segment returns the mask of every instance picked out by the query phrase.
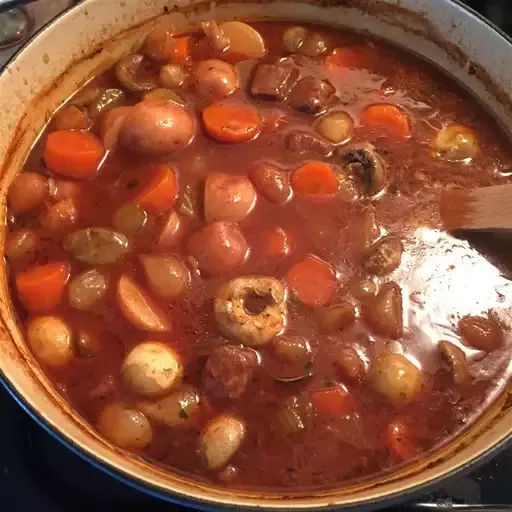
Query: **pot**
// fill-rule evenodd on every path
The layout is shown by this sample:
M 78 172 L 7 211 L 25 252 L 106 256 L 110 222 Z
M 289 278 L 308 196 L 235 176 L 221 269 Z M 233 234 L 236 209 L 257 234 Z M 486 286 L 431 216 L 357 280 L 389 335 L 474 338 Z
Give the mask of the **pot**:
M 491 110 L 507 131 L 512 131 L 512 75 L 509 70 L 512 41 L 477 15 L 453 0 L 335 0 L 327 2 L 311 0 L 240 1 L 234 4 L 224 0 L 216 4 L 197 0 L 176 0 L 170 4 L 167 0 L 85 0 L 63 14 L 46 27 L 10 61 L 0 78 L 2 123 L 0 127 L 0 158 L 3 163 L 0 185 L 0 198 L 5 206 L 7 188 L 23 163 L 36 137 L 56 107 L 93 76 L 102 72 L 122 56 L 133 50 L 160 16 L 167 16 L 178 32 L 187 30 L 201 20 L 210 18 L 279 19 L 289 20 L 292 12 L 294 19 L 339 26 L 349 26 L 395 42 L 435 63 L 461 82 Z M 493 455 L 503 447 L 512 434 L 512 401 L 508 399 L 508 392 L 502 394 L 477 422 L 455 440 L 414 464 L 338 490 L 304 493 L 290 491 L 286 493 L 232 491 L 169 473 L 109 444 L 58 394 L 26 347 L 19 329 L 9 294 L 5 266 L 3 262 L 0 280 L 0 372 L 7 387 L 25 409 L 49 431 L 93 464 L 143 491 L 171 501 L 204 509 L 319 509 L 353 507 L 375 508 L 406 499 L 475 463 Z M 0 242 L 4 243 L 5 227 L 0 232 Z M 4 206 L 1 213 L 4 227 L 6 211 Z

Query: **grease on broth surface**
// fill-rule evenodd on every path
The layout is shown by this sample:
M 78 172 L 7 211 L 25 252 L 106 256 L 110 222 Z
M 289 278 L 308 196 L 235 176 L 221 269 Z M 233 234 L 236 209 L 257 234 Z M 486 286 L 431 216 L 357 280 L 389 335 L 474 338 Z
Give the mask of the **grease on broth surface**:
M 80 91 L 56 113 L 9 190 L 9 233 L 6 250 L 14 300 L 32 352 L 68 400 L 109 440 L 170 469 L 235 488 L 331 488 L 410 462 L 444 443 L 469 425 L 506 387 L 510 372 L 511 287 L 500 241 L 464 240 L 440 231 L 436 208 L 439 188 L 476 187 L 506 182 L 512 164 L 505 137 L 477 102 L 436 69 L 379 41 L 322 27 L 272 23 L 207 23 L 200 32 L 178 37 L 159 27 L 147 38 L 141 54 L 129 56 Z

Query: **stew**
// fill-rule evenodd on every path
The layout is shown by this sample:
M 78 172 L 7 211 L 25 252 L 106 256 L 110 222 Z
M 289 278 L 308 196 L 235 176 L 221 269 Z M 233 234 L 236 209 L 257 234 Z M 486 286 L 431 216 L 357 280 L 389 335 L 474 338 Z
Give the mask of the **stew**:
M 441 232 L 436 207 L 440 188 L 488 186 L 509 181 L 512 159 L 503 133 L 477 102 L 441 72 L 398 49 L 360 35 L 307 25 L 210 21 L 194 34 L 174 35 L 163 25 L 151 30 L 140 49 L 85 86 L 55 113 L 8 192 L 8 237 L 5 249 L 15 303 L 30 349 L 59 391 L 111 442 L 172 470 L 227 486 L 264 489 L 333 487 L 382 472 L 426 455 L 461 432 L 505 389 L 509 375 L 512 291 L 506 275 L 472 242 Z

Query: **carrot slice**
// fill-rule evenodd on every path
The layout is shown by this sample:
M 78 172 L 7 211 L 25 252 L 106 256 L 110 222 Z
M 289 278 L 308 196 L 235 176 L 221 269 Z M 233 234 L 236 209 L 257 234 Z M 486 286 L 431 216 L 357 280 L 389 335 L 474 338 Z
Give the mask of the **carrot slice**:
M 51 310 L 60 302 L 64 288 L 69 278 L 70 272 L 69 264 L 65 262 L 55 262 L 44 265 L 33 266 L 16 276 L 16 288 L 21 301 L 28 311 L 33 313 L 37 313 Z
M 375 104 L 367 107 L 362 114 L 360 121 L 363 126 L 374 128 L 379 128 L 391 135 L 398 137 L 408 138 L 411 134 L 411 130 L 409 120 L 406 114 L 396 106 L 391 104 Z
M 291 239 L 288 233 L 279 226 L 268 231 L 264 235 L 264 241 L 263 243 L 265 255 L 272 258 L 278 258 L 287 256 L 291 251 Z
M 400 461 L 407 461 L 413 459 L 421 453 L 420 447 L 415 443 L 410 426 L 404 420 L 397 419 L 390 423 L 387 430 L 387 441 L 393 457 Z
M 292 174 L 291 181 L 292 188 L 296 194 L 310 196 L 325 196 L 335 194 L 338 189 L 338 179 L 336 174 L 330 166 L 320 161 L 315 161 L 306 164 L 298 169 Z
M 349 393 L 346 389 L 340 386 L 336 387 L 313 391 L 310 396 L 311 403 L 315 411 L 320 415 L 330 417 L 342 416 L 349 413 L 353 408 L 353 402 Z
M 176 173 L 172 168 L 164 164 L 157 164 L 153 166 L 153 175 L 149 183 L 136 197 L 135 201 L 140 207 L 148 212 L 155 214 L 160 214 L 171 209 L 173 206 L 177 197 L 177 193 L 178 189 Z
M 68 130 L 70 131 L 57 131 L 50 133 L 47 139 L 44 154 L 44 160 L 49 169 L 56 173 L 66 176 L 76 178 L 86 178 L 96 173 L 99 165 L 105 153 L 105 149 L 99 139 L 90 133 Z
M 304 303 L 311 306 L 322 306 L 328 304 L 333 298 L 338 286 L 338 282 L 335 273 L 329 264 L 312 255 L 308 255 L 301 261 L 295 264 L 287 273 L 286 280 L 297 297 Z
M 177 63 L 182 64 L 188 61 L 190 57 L 190 53 L 191 39 L 190 37 L 184 36 L 185 37 L 176 38 L 174 41 L 173 57 L 172 60 Z
M 254 107 L 243 104 L 213 104 L 204 109 L 202 115 L 204 125 L 209 135 L 219 141 L 232 143 L 249 141 L 256 137 L 261 128 L 262 120 L 260 115 Z

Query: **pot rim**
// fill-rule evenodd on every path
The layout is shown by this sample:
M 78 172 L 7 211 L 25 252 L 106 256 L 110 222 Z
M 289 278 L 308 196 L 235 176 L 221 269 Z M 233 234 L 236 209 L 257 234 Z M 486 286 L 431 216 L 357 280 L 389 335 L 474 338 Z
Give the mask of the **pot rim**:
M 137 491 L 173 504 L 194 508 L 207 512 L 221 511 L 248 510 L 273 512 L 277 510 L 299 510 L 290 502 L 283 502 L 283 506 L 266 506 L 264 500 L 261 506 L 249 506 L 241 504 L 229 505 L 216 503 L 215 498 L 205 500 L 189 496 L 175 490 L 167 490 L 148 481 L 141 477 L 134 477 L 121 469 L 114 467 L 99 457 L 86 447 L 77 444 L 63 432 L 49 423 L 41 412 L 36 410 L 17 389 L 0 368 L 0 383 L 25 413 L 50 435 L 65 447 L 97 469 Z M 490 460 L 512 444 L 512 431 L 507 436 L 490 446 L 483 452 L 470 458 L 464 463 L 444 473 L 426 480 L 406 489 L 355 502 L 351 504 L 317 506 L 313 509 L 321 512 L 344 509 L 373 510 L 393 505 L 423 495 L 427 489 L 431 491 L 444 481 L 466 473 L 471 469 L 479 467 Z M 38 29 L 23 44 L 0 68 L 0 74 L 4 73 L 7 68 L 13 65 L 26 48 L 55 23 L 71 11 L 83 5 L 88 0 L 79 0 L 76 4 L 70 5 Z M 512 48 L 512 37 L 480 13 L 460 0 L 445 0 L 471 15 L 499 35 Z

